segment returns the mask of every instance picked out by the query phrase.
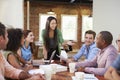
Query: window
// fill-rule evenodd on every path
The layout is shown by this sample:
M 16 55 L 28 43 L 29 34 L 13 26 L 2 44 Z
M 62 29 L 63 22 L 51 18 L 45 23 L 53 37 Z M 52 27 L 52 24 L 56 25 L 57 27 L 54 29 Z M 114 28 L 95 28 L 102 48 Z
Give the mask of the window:
M 42 37 L 41 33 L 44 28 L 45 30 L 46 21 L 49 16 L 54 16 L 55 17 L 57 15 L 54 15 L 50 14 L 52 15 L 48 14 L 39 14 L 39 41 L 42 41 Z
M 61 21 L 62 25 L 61 23 L 61 28 L 64 40 L 72 40 L 77 41 L 77 22 L 78 16 L 76 15 L 61 15 Z
M 84 42 L 84 35 L 87 30 L 92 30 L 93 28 L 93 18 L 91 17 L 88 16 L 90 15 L 83 15 L 82 18 L 82 42 Z

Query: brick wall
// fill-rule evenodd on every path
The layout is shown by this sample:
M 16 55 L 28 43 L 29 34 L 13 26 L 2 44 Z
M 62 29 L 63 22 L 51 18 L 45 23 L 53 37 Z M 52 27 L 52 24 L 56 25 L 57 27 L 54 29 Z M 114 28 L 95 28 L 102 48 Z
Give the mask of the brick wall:
M 30 28 L 33 32 L 35 35 L 35 40 L 38 40 L 39 38 L 39 14 L 41 13 L 46 14 L 48 10 L 49 11 L 51 8 L 56 14 L 56 15 L 58 22 L 58 27 L 61 28 L 60 25 L 61 27 L 61 14 L 77 14 L 78 16 L 78 24 L 77 37 L 78 41 L 75 46 L 73 46 L 74 48 L 79 49 L 82 43 L 81 40 L 81 33 L 82 19 L 81 15 L 83 14 L 85 15 L 89 15 L 91 11 L 90 10 L 90 6 L 88 5 L 73 4 L 63 3 L 46 3 L 34 2 L 30 2 Z M 24 2 L 24 29 L 27 29 L 27 23 L 26 25 L 27 19 L 26 17 L 27 13 L 27 4 L 28 3 Z

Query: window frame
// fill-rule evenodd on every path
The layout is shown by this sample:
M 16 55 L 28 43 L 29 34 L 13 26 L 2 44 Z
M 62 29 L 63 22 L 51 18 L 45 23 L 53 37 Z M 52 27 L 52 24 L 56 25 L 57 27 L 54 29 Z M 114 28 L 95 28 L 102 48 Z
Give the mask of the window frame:
M 63 36 L 64 39 L 66 40 L 70 40 L 79 41 L 77 39 L 77 35 L 78 23 L 78 15 L 72 14 L 74 15 L 62 14 L 61 15 L 61 29 Z M 75 32 L 73 34 L 75 35 L 75 39 L 65 39 L 64 34 L 65 34 L 63 30 L 63 24 L 64 26 L 63 22 L 67 22 L 65 21 L 63 21 L 63 17 L 66 16 L 64 17 L 68 16 L 75 17 L 76 18 L 76 22 L 75 23 L 77 24 L 74 24 L 75 28 Z M 67 27 L 65 30 L 64 28 L 65 31 L 69 29 Z M 70 37 L 70 35 L 66 35 L 69 37 Z M 69 32 L 69 34 L 70 34 L 70 33 Z

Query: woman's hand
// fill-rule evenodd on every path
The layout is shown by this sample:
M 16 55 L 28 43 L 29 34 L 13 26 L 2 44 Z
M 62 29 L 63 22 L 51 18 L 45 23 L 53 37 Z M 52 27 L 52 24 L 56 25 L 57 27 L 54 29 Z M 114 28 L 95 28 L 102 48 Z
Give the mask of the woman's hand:
M 44 75 L 40 74 L 35 74 L 30 77 L 30 78 L 24 80 L 45 80 L 45 79 Z
M 31 65 L 26 64 L 24 67 L 24 70 L 27 71 L 33 69 L 33 66 Z
M 67 44 L 69 45 L 73 45 L 76 44 L 72 41 L 67 41 Z
M 76 69 L 78 70 L 76 71 L 79 71 L 84 72 L 85 68 L 86 67 L 80 67 Z
M 32 76 L 31 79 L 32 80 L 45 80 L 45 77 L 42 75 L 40 74 L 36 74 Z

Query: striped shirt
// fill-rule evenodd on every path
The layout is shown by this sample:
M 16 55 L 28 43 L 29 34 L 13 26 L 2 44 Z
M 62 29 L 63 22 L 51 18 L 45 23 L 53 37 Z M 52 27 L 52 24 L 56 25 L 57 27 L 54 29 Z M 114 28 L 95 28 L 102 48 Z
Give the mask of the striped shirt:
M 20 74 L 22 70 L 19 70 L 12 67 L 6 60 L 2 53 L 2 51 L 0 51 L 0 80 L 5 80 L 4 77 L 6 77 L 14 79 L 18 79 L 19 78 L 19 74 Z
M 85 72 L 92 73 L 98 75 L 104 75 L 104 74 L 108 68 L 113 62 L 116 58 L 118 54 L 118 53 L 114 46 L 112 45 L 110 45 L 100 51 L 98 54 L 99 55 L 95 55 L 97 56 L 93 59 L 89 61 L 80 62 L 76 63 L 76 68 L 81 67 L 79 66 L 84 67 L 85 67 Z
M 97 48 L 95 42 L 94 42 L 87 48 L 88 47 L 84 44 L 83 44 L 79 51 L 78 52 L 78 53 L 73 56 L 74 60 L 77 61 L 82 57 L 80 56 L 85 56 L 86 61 L 87 60 L 90 60 L 94 58 L 98 53 L 98 52 L 101 50 Z

